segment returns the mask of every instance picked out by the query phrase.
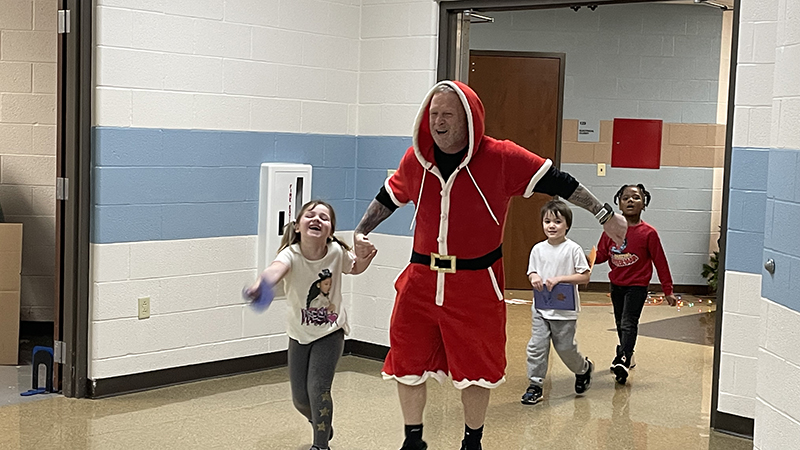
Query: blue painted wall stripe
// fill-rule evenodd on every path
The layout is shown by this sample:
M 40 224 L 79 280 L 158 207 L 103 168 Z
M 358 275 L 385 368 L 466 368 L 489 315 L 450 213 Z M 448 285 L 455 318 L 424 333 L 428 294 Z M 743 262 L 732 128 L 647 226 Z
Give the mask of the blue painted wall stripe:
M 796 311 L 800 311 L 800 298 L 797 294 L 800 290 L 800 229 L 800 151 L 792 149 L 769 149 L 769 181 L 767 185 L 763 260 L 773 258 L 776 263 L 775 274 L 770 274 L 761 266 L 759 271 L 762 275 L 762 296 Z
M 339 230 L 354 228 L 368 204 L 383 184 L 387 169 L 395 168 L 411 141 L 410 137 L 356 136 L 229 131 L 98 127 L 93 130 L 93 213 L 91 240 L 95 243 L 109 243 L 245 235 L 257 234 L 259 167 L 264 162 L 310 163 L 313 167 L 312 197 L 330 201 L 336 210 Z M 404 211 L 394 215 L 381 225 L 380 232 L 409 235 L 410 214 Z M 366 201 L 356 204 L 356 198 Z
M 729 270 L 756 274 L 761 273 L 767 203 L 767 184 L 770 162 L 770 149 L 733 147 L 730 171 L 730 189 L 728 201 L 728 234 L 725 267 Z

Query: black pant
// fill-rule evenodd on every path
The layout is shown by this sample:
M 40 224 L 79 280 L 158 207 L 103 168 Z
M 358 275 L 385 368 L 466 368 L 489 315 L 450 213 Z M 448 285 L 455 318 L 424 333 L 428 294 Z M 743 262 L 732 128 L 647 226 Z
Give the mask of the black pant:
M 628 362 L 633 353 L 638 334 L 638 326 L 640 318 L 647 296 L 648 290 L 648 286 L 618 286 L 611 283 L 611 298 L 613 306 L 617 332 L 619 339 L 619 345 L 617 348 L 617 354 L 626 356 Z

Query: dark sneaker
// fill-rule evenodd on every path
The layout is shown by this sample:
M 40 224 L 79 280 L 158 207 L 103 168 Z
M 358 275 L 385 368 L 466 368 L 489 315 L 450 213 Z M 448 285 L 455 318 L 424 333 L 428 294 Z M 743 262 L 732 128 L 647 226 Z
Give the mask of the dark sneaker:
M 575 386 L 575 390 L 576 394 L 582 394 L 586 391 L 591 387 L 592 374 L 594 367 L 593 362 L 587 358 L 588 367 L 587 371 L 583 374 L 576 374 Z
M 636 367 L 635 354 L 632 354 L 630 358 L 630 362 L 629 369 L 633 369 Z
M 619 364 L 622 364 L 622 356 L 621 354 L 617 354 L 610 364 L 610 371 L 612 372 L 614 371 L 614 367 Z
M 521 403 L 528 405 L 533 405 L 541 401 L 543 397 L 543 392 L 541 387 L 533 384 L 531 384 L 523 395 L 521 399 Z
M 620 357 L 620 362 L 614 365 L 612 369 L 615 375 L 617 383 L 625 385 L 629 374 L 629 361 L 624 355 Z
M 468 448 L 465 440 L 462 440 L 461 449 L 459 450 L 482 450 L 482 445 L 479 443 L 477 447 L 473 449 Z
M 426 442 L 421 440 L 414 443 L 410 443 L 404 442 L 403 447 L 399 450 L 427 450 L 428 447 Z

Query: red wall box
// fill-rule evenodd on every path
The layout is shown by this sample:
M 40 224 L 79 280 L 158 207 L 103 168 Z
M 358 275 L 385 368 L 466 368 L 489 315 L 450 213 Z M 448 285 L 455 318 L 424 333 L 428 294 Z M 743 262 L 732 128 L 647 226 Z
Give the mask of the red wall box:
M 614 119 L 613 124 L 612 153 L 611 166 L 622 168 L 641 168 L 656 169 L 660 168 L 660 162 L 662 131 L 662 120 L 638 119 Z

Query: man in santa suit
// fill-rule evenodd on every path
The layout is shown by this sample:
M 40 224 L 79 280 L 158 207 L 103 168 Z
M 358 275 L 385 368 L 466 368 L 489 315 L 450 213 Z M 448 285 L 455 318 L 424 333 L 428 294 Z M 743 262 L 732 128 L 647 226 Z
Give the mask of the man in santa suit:
M 355 231 L 355 249 L 357 253 L 369 250 L 367 234 L 399 207 L 411 202 L 415 204 L 413 250 L 410 263 L 395 282 L 397 295 L 390 325 L 390 349 L 383 367 L 383 378 L 396 380 L 405 424 L 406 439 L 401 450 L 424 450 L 428 446 L 422 439 L 422 421 L 426 398 L 425 381 L 431 377 L 441 382 L 449 375 L 461 393 L 465 422 L 462 450 L 480 449 L 485 416 L 491 390 L 505 381 L 506 310 L 503 293 L 504 281 L 501 246 L 506 215 L 511 198 L 520 195 L 527 198 L 537 192 L 559 196 L 593 213 L 611 238 L 622 244 L 627 228 L 625 218 L 613 212 L 611 205 L 601 203 L 573 177 L 552 167 L 552 163 L 510 141 L 501 141 L 484 135 L 484 108 L 476 93 L 465 84 L 455 81 L 442 81 L 432 88 L 423 102 L 415 123 L 412 146 L 405 153 L 396 172 L 388 179 L 368 208 Z

